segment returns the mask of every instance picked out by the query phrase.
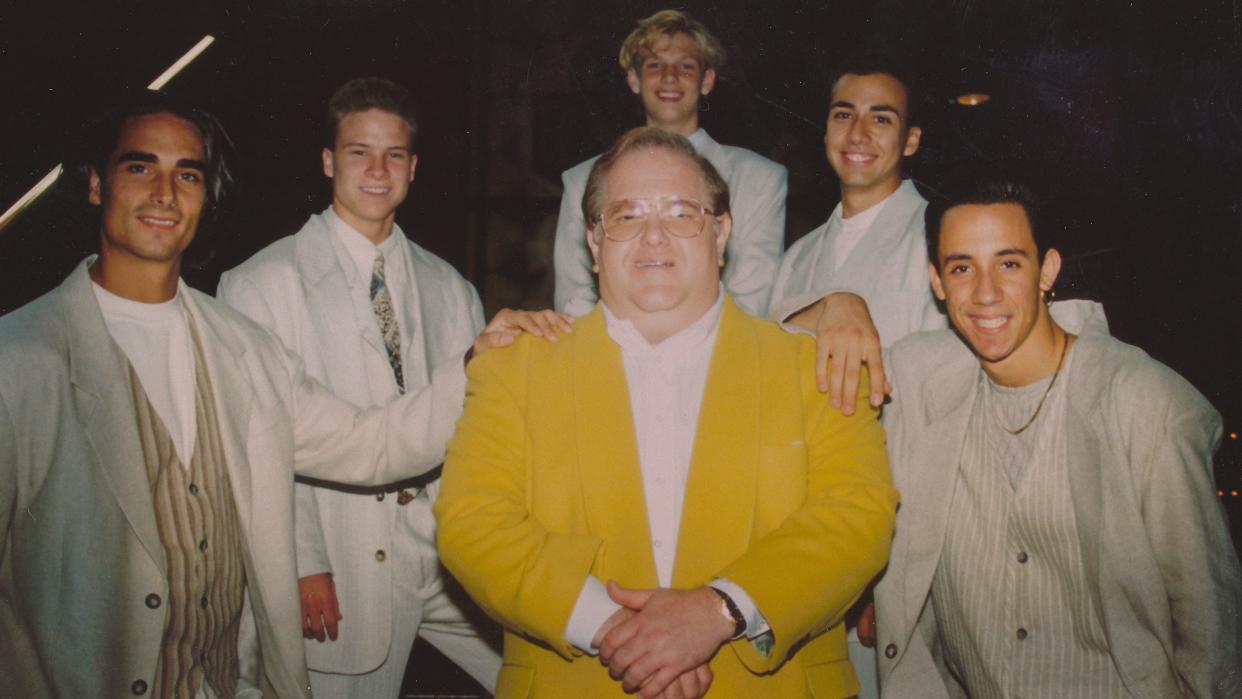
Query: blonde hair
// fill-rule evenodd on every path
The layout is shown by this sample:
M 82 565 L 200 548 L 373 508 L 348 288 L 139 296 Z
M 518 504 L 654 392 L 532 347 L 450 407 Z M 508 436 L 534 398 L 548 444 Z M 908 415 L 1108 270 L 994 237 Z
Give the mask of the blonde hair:
M 692 38 L 698 46 L 703 70 L 712 69 L 719 70 L 726 63 L 726 53 L 722 44 L 703 24 L 686 12 L 668 9 L 660 11 L 646 18 L 638 20 L 635 28 L 627 37 L 621 47 L 618 60 L 622 70 L 639 69 L 641 52 L 649 49 L 661 38 L 683 33 Z

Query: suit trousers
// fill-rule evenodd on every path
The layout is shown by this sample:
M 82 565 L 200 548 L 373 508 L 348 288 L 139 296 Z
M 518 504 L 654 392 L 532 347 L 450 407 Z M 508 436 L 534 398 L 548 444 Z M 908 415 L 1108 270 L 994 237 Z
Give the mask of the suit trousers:
M 490 692 L 494 692 L 500 667 L 500 635 L 494 624 L 477 612 L 479 619 L 469 619 L 456 602 L 469 600 L 440 566 L 434 538 L 435 522 L 428 493 L 425 489 L 403 508 L 394 533 L 389 560 L 393 565 L 393 628 L 388 658 L 372 672 L 356 675 L 310 671 L 311 686 L 315 697 L 371 699 L 384 699 L 398 697 L 405 674 L 407 660 L 416 637 L 422 637 L 470 675 Z M 347 642 L 350 634 L 366 631 L 349 627 L 349 611 L 343 607 L 339 642 Z M 480 637 L 480 631 L 496 631 L 493 638 Z

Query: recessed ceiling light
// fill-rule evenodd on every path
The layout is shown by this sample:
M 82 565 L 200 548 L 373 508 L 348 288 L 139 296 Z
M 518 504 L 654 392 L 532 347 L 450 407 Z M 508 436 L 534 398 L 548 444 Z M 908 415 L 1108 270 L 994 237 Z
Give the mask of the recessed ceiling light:
M 956 101 L 959 105 L 966 106 L 978 106 L 988 102 L 991 98 L 990 95 L 983 93 L 965 93 L 957 97 Z

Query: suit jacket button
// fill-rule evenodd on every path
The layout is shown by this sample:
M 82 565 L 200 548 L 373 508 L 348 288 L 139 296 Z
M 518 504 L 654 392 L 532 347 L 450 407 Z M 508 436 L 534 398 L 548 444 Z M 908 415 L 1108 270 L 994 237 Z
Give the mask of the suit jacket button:
M 157 609 L 161 603 L 161 599 L 159 595 L 154 593 L 152 593 L 146 596 L 145 601 L 146 606 L 151 609 Z
M 890 659 L 894 658 L 897 654 L 897 645 L 889 643 L 885 648 L 884 652 L 886 658 Z
M 132 693 L 136 695 L 142 695 L 146 693 L 148 686 L 144 680 L 139 679 L 134 681 L 131 686 Z
M 385 498 L 385 493 L 381 492 L 376 494 L 376 497 L 377 501 L 381 501 L 382 502 Z
M 381 549 L 376 551 L 375 555 L 375 559 L 379 562 L 384 562 L 386 559 L 386 554 L 384 550 Z

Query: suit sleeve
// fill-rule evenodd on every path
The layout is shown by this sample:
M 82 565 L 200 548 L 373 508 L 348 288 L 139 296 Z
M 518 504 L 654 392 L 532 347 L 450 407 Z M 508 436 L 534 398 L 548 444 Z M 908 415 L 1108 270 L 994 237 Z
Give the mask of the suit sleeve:
M 1168 594 L 1173 630 L 1173 664 L 1192 697 L 1242 697 L 1242 574 L 1214 486 L 1212 474 L 1212 456 L 1221 439 L 1220 416 L 1196 395 L 1198 406 L 1190 411 L 1178 402 L 1158 423 L 1166 428 L 1146 442 L 1152 447 L 1141 492 L 1144 522 Z
M 530 344 L 521 340 L 515 347 L 487 354 L 471 362 L 465 410 L 449 447 L 440 496 L 435 505 L 441 560 L 486 613 L 512 631 L 541 640 L 567 659 L 578 652 L 564 638 L 568 620 L 603 542 L 592 536 L 549 532 L 532 514 L 527 502 L 528 467 L 524 363 Z
M 315 573 L 332 572 L 318 511 L 318 505 L 310 486 L 299 483 L 295 485 L 295 518 L 294 525 L 299 579 Z M 222 274 L 216 296 L 222 301 L 268 329 L 275 329 L 275 316 L 265 297 L 254 283 L 237 271 L 233 270 Z
M 38 666 L 34 642 L 25 622 L 18 615 L 13 597 L 9 594 L 0 594 L 0 629 L 12 632 L 0 636 L 0 684 L 15 696 L 31 696 L 52 695 L 44 680 L 44 670 Z M 21 482 L 29 478 L 21 469 L 17 430 L 4 395 L 0 394 L 0 568 L 9 569 L 12 565 L 11 534 L 17 509 L 18 492 Z
M 804 342 L 801 356 L 808 467 L 806 500 L 800 508 L 719 574 L 746 589 L 773 630 L 775 645 L 766 658 L 750 643 L 732 643 L 741 660 L 754 672 L 774 671 L 800 643 L 841 622 L 846 612 L 887 561 L 898 497 L 890 478 L 883 431 L 868 400 L 866 387 L 861 387 L 855 415 L 847 417 L 832 408 L 814 386 L 814 345 Z
M 586 183 L 578 175 L 580 169 L 574 168 L 565 172 L 562 177 L 564 188 L 557 222 L 554 246 L 554 305 L 557 310 L 577 317 L 585 314 L 593 308 L 598 298 L 592 268 L 593 262 L 586 244 L 586 224 L 581 211 L 581 201 Z
M 766 315 L 784 245 L 787 187 L 787 171 L 783 166 L 775 165 L 769 168 L 755 168 L 754 178 L 746 183 L 754 195 L 747 197 L 740 196 L 732 203 L 734 217 L 731 238 L 727 245 L 727 262 L 723 277 L 724 286 L 740 307 L 749 314 L 761 317 Z

